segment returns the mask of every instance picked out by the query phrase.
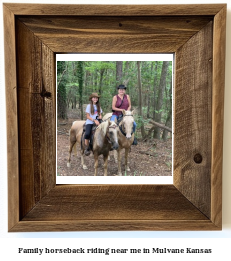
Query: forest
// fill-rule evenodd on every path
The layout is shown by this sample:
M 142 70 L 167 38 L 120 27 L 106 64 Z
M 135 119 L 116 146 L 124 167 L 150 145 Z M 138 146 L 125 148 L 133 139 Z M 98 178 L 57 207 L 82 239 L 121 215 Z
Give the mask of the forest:
M 132 108 L 137 126 L 135 134 L 138 141 L 138 146 L 132 146 L 129 154 L 130 172 L 124 174 L 131 176 L 172 176 L 172 65 L 172 61 L 57 61 L 57 176 L 90 176 L 94 175 L 94 169 L 92 168 L 93 156 L 86 157 L 85 161 L 88 169 L 84 171 L 79 162 L 80 158 L 72 159 L 72 168 L 67 168 L 67 162 L 69 146 L 69 131 L 73 121 L 86 119 L 85 109 L 89 101 L 89 97 L 91 93 L 96 92 L 100 95 L 100 103 L 103 111 L 103 115 L 112 111 L 112 97 L 118 93 L 116 86 L 123 84 L 127 87 L 126 92 L 130 96 Z M 111 156 L 108 167 L 108 175 L 113 176 L 117 174 L 117 165 Z M 99 171 L 99 175 L 103 175 L 102 166 Z
M 127 88 L 126 92 L 131 98 L 132 107 L 135 111 L 135 120 L 137 124 L 137 134 L 138 138 L 146 139 L 150 137 L 166 140 L 171 135 L 172 121 L 172 61 L 85 61 L 57 61 L 57 119 L 68 119 L 68 111 L 74 109 L 78 110 L 80 119 L 85 119 L 85 108 L 88 103 L 88 98 L 92 92 L 96 92 L 101 96 L 100 103 L 104 114 L 111 112 L 112 97 L 117 93 L 116 87 L 120 84 L 124 84 Z

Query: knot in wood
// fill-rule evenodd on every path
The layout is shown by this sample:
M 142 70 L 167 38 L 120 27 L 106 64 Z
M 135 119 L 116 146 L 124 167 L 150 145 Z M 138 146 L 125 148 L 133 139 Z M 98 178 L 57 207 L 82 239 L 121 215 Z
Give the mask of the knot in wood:
M 194 155 L 194 162 L 198 164 L 200 164 L 202 161 L 202 155 L 198 153 Z

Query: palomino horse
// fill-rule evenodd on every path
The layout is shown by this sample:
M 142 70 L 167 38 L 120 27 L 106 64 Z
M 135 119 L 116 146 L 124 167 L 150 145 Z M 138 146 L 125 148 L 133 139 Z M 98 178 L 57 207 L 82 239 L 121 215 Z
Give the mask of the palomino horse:
M 126 172 L 131 170 L 130 169 L 128 165 L 128 154 L 130 150 L 132 144 L 134 140 L 133 126 L 134 120 L 133 115 L 133 111 L 127 111 L 123 110 L 123 117 L 120 123 L 119 124 L 119 128 L 118 137 L 119 147 L 117 151 L 118 159 L 118 175 L 120 176 L 122 175 L 121 168 L 121 151 L 124 147 L 125 151 L 125 173 L 128 173 Z
M 123 113 L 123 117 L 120 123 L 119 124 L 119 128 L 120 130 L 118 134 L 119 149 L 116 151 L 114 151 L 114 158 L 116 163 L 118 163 L 118 175 L 120 176 L 122 175 L 121 168 L 121 151 L 124 147 L 125 151 L 125 173 L 128 173 L 126 172 L 131 170 L 130 169 L 128 165 L 128 154 L 130 150 L 130 148 L 134 140 L 134 134 L 132 133 L 133 127 L 134 118 L 133 117 L 134 111 L 125 111 L 124 109 Z M 102 118 L 106 120 L 111 117 L 112 113 L 108 113 Z
M 108 113 L 104 115 L 103 118 L 104 121 L 108 120 L 110 117 L 111 119 L 112 113 Z
M 96 176 L 97 175 L 98 167 L 98 156 L 102 154 L 103 154 L 104 158 L 104 176 L 107 176 L 108 157 L 109 153 L 110 150 L 113 149 L 117 150 L 119 145 L 118 144 L 118 139 L 117 135 L 118 131 L 118 127 L 116 123 L 112 121 L 108 120 L 104 122 L 103 122 L 99 125 L 95 131 L 93 142 L 93 152 L 95 163 L 94 165 L 95 171 L 94 175 Z M 81 142 L 82 142 L 82 148 L 80 149 L 81 153 L 81 164 L 83 167 L 83 169 L 87 169 L 87 167 L 84 163 L 84 148 L 85 150 L 84 141 L 80 141 L 82 140 L 83 125 L 84 125 L 85 121 L 75 121 L 72 125 L 70 132 L 70 138 L 69 157 L 68 161 L 67 166 L 70 167 L 71 155 L 72 150 L 74 145 L 78 143 L 81 148 Z

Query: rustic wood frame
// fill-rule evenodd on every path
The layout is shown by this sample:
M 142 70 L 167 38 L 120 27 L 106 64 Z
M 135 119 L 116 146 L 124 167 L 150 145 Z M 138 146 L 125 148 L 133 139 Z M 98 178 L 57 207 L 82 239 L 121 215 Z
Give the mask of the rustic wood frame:
M 4 26 L 6 85 L 8 160 L 8 228 L 10 232 L 33 231 L 76 231 L 105 230 L 222 230 L 222 211 L 221 207 L 223 116 L 225 53 L 226 4 L 192 5 L 112 5 L 90 5 L 6 4 L 2 5 L 4 10 Z M 175 122 L 174 159 L 174 185 L 55 185 L 55 165 L 55 54 L 65 52 L 107 53 L 175 53 L 175 103 L 174 118 Z

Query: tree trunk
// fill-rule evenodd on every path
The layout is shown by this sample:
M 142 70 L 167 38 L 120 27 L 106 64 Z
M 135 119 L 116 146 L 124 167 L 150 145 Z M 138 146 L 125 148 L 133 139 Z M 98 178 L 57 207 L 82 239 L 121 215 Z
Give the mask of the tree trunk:
M 81 120 L 83 120 L 83 94 L 82 96 L 83 92 L 83 76 L 84 78 L 83 69 L 83 61 L 78 61 L 77 64 L 77 72 L 79 87 L 79 100 L 80 108 L 81 116 Z
M 121 84 L 122 83 L 123 69 L 123 62 L 121 61 L 117 61 L 116 64 L 116 81 L 117 85 Z
M 148 91 L 147 106 L 147 118 L 150 118 L 150 109 L 151 105 L 150 107 L 151 103 L 151 99 L 150 94 L 151 85 L 149 83 L 148 88 L 147 92 Z M 150 71 L 151 76 L 152 78 L 153 66 L 153 61 L 151 64 Z
M 99 89 L 99 95 L 101 95 L 102 91 L 103 80 L 103 76 L 105 71 L 105 67 L 104 69 L 101 69 L 100 72 L 100 76 Z
M 168 113 L 165 125 L 171 128 L 172 128 L 172 77 L 170 82 L 169 97 L 169 104 Z M 167 139 L 168 133 L 165 129 L 163 132 L 162 138 L 165 142 Z
M 154 75 L 153 91 L 153 120 L 155 120 L 156 110 L 156 94 L 158 87 L 158 80 L 157 82 L 158 78 L 157 79 L 158 71 L 158 63 L 160 62 L 156 61 L 155 60 Z
M 123 73 L 124 77 L 122 78 L 124 78 L 123 83 L 127 88 L 127 86 L 130 79 L 129 76 L 129 61 L 126 61 L 125 66 L 125 68 Z
M 158 97 L 156 107 L 156 111 L 155 120 L 160 123 L 161 123 L 162 111 L 163 99 L 163 95 L 166 84 L 167 71 L 169 62 L 168 61 L 164 61 L 162 67 L 160 82 L 158 90 Z M 159 139 L 160 139 L 160 128 L 156 127 L 154 131 L 154 138 Z
M 138 101 L 138 113 L 142 120 L 142 89 L 141 74 L 141 67 L 140 69 L 141 62 L 139 61 L 137 61 L 138 77 L 138 88 L 139 92 L 138 99 L 139 103 Z M 142 122 L 141 129 L 141 133 L 143 139 L 145 136 L 145 132 L 144 125 Z
M 66 62 L 64 61 L 59 61 L 57 64 L 57 73 L 60 78 L 58 80 L 57 100 L 57 105 L 58 118 L 65 119 L 67 118 L 67 103 L 66 86 L 67 78 L 66 73 L 67 69 Z

